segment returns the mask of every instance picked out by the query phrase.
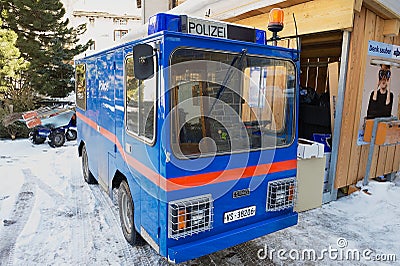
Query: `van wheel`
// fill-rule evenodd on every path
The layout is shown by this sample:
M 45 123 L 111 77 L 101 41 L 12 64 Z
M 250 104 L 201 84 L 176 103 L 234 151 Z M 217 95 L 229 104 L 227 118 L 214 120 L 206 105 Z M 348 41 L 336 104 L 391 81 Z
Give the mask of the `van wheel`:
M 144 241 L 140 235 L 136 230 L 134 224 L 134 207 L 132 198 L 129 187 L 124 179 L 119 186 L 119 198 L 118 196 L 119 213 L 121 225 L 124 236 L 128 243 L 129 243 L 133 246 L 138 245 L 143 245 Z
M 84 179 L 88 184 L 97 184 L 97 182 L 93 175 L 92 174 L 89 169 L 88 158 L 87 149 L 86 151 L 86 146 L 83 146 L 82 149 L 82 168 Z

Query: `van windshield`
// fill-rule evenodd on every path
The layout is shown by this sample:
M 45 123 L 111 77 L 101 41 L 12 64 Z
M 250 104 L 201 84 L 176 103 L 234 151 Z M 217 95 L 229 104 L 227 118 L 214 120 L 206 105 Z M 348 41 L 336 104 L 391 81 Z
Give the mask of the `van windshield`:
M 248 55 L 244 53 L 238 54 L 199 50 L 185 48 L 174 51 L 170 60 L 170 70 L 171 110 L 172 148 L 175 155 L 179 157 L 195 157 L 213 154 L 220 154 L 286 146 L 290 144 L 294 138 L 295 82 L 295 67 L 293 63 L 287 60 Z

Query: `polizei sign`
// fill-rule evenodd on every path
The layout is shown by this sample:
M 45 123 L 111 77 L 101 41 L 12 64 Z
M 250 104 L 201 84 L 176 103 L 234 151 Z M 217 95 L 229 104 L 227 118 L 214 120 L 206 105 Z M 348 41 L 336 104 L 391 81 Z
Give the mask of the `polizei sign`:
M 227 31 L 227 24 L 218 22 L 216 21 L 204 20 L 185 16 L 181 16 L 183 17 L 182 22 L 182 32 L 188 33 L 190 34 L 206 36 L 220 38 L 228 38 Z

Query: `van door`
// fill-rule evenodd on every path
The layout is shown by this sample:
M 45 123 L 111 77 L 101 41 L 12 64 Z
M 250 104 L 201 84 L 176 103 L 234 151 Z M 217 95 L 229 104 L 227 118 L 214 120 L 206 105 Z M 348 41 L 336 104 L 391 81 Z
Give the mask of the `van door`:
M 98 58 L 96 63 L 98 72 L 99 85 L 99 104 L 98 108 L 99 112 L 98 126 L 97 130 L 101 139 L 96 143 L 99 145 L 99 150 L 98 159 L 99 157 L 98 168 L 99 182 L 105 191 L 109 192 L 109 176 L 110 168 L 113 168 L 113 164 L 115 156 L 115 143 L 116 139 L 115 132 L 115 70 L 114 58 L 113 53 L 108 53 Z
M 156 184 L 160 181 L 156 180 L 159 172 L 159 143 L 156 137 L 157 133 L 156 129 L 157 111 L 157 85 L 158 73 L 146 80 L 139 80 L 134 77 L 134 64 L 133 60 L 132 47 L 129 47 L 125 52 L 125 110 L 126 114 L 125 121 L 125 126 L 126 130 L 124 148 L 128 158 L 130 157 L 137 163 L 133 164 L 129 164 L 130 169 L 130 173 L 134 179 L 140 186 L 140 228 L 138 228 L 147 241 L 158 244 L 159 240 L 158 238 L 159 204 L 158 198 L 159 188 Z

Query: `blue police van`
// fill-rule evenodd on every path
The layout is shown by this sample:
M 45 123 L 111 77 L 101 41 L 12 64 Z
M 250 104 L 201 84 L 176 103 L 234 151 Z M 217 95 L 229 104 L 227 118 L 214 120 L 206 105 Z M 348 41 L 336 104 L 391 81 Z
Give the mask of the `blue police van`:
M 296 224 L 298 217 L 293 209 L 296 191 L 297 110 L 299 78 L 299 51 L 267 44 L 266 31 L 218 21 L 161 13 L 150 18 L 147 26 L 147 35 L 140 38 L 126 38 L 124 42 L 114 47 L 75 61 L 78 141 L 84 178 L 89 183 L 99 183 L 113 197 L 112 189 L 118 189 L 118 201 L 122 231 L 127 241 L 133 245 L 145 241 L 171 262 L 179 263 L 233 246 Z

